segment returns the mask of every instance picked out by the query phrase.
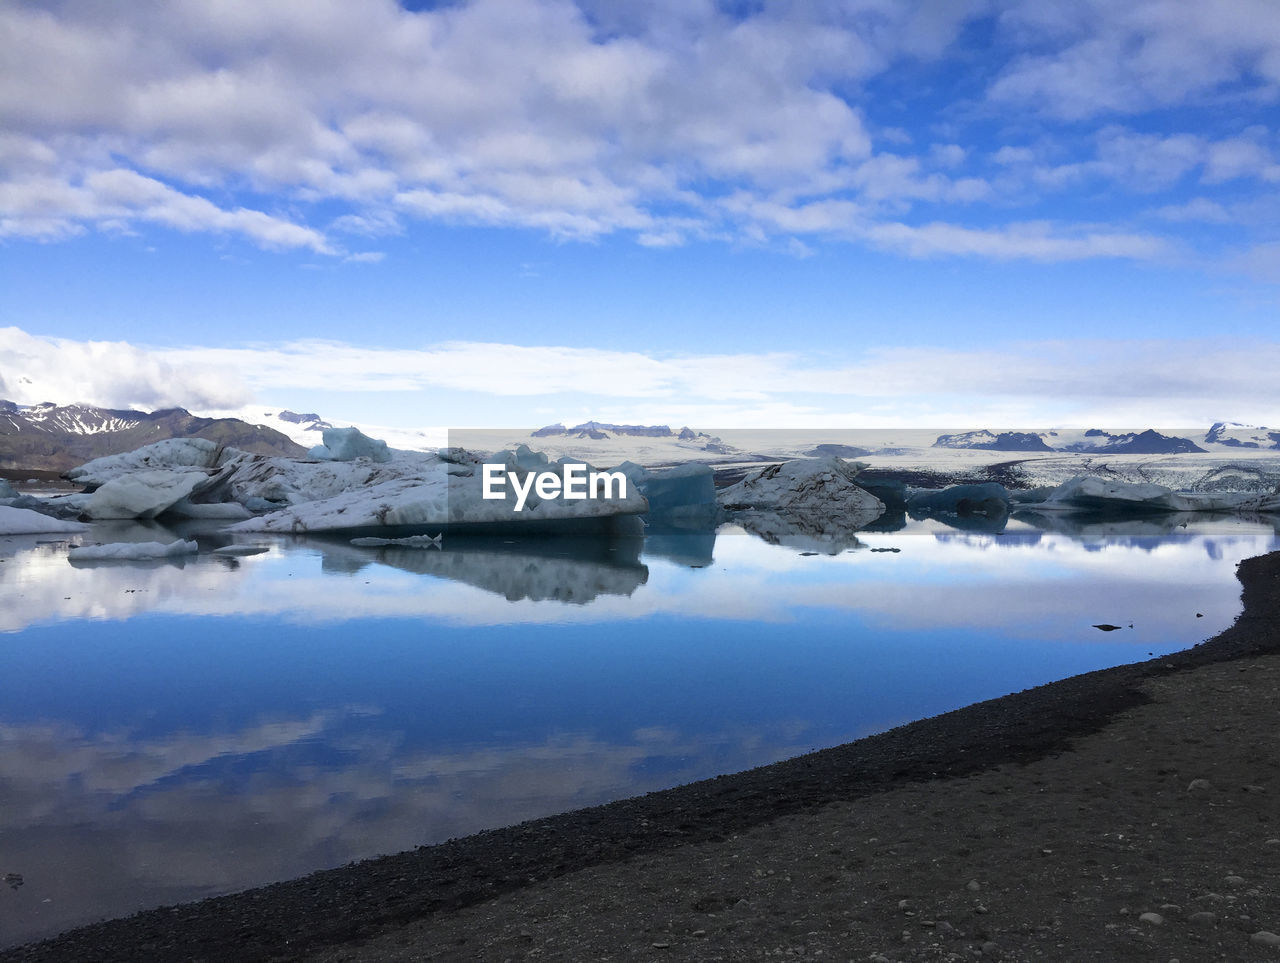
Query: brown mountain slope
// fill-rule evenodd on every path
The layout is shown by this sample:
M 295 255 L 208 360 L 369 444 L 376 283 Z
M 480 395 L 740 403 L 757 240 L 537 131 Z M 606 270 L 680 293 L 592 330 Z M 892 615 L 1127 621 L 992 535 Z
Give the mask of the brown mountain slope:
M 0 400 L 0 468 L 53 471 L 62 472 L 97 457 L 128 451 L 166 438 L 199 437 L 254 453 L 298 457 L 304 455 L 306 450 L 276 430 L 230 418 L 216 419 L 197 417 L 178 407 L 149 413 L 131 410 L 104 409 L 86 405 L 52 405 L 21 406 Z

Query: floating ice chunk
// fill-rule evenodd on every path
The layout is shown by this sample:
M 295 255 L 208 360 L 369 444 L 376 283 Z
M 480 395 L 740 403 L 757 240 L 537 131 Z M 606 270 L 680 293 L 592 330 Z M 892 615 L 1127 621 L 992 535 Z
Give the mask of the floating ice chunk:
M 884 503 L 855 484 L 861 465 L 847 463 L 837 458 L 796 460 L 768 467 L 719 492 L 719 500 L 726 510 L 745 514 L 737 519 L 746 529 L 772 543 L 802 546 L 807 550 L 834 552 L 857 541 L 852 534 L 874 521 L 884 512 Z
M 194 541 L 179 540 L 168 544 L 157 542 L 132 543 L 132 542 L 87 546 L 69 549 L 68 556 L 71 561 L 128 560 L 141 560 L 179 557 L 198 553 L 198 544 Z
M 861 466 L 856 463 L 850 464 L 836 458 L 801 459 L 770 466 L 750 475 L 719 493 L 719 501 L 728 510 L 754 509 L 844 519 L 863 517 L 870 521 L 879 516 L 885 507 L 880 501 L 856 484 L 856 477 Z
M 131 472 L 108 480 L 92 493 L 84 513 L 91 519 L 153 519 L 209 482 L 209 476 L 203 471 L 152 470 Z
M 523 472 L 546 470 L 550 464 L 548 456 L 540 451 L 534 451 L 524 444 L 520 444 L 514 451 L 506 450 L 497 452 L 489 461 L 506 465 L 508 469 L 517 469 Z M 561 458 L 560 463 L 566 463 L 567 459 Z
M 436 454 L 397 453 L 391 464 L 361 467 L 351 465 L 294 463 L 289 467 L 271 465 L 249 466 L 246 476 L 255 480 L 240 492 L 285 494 L 292 503 L 288 508 L 232 525 L 231 531 L 314 532 L 325 531 L 369 535 L 389 527 L 413 527 L 435 533 L 449 526 L 483 527 L 489 530 L 567 532 L 576 529 L 622 534 L 613 520 L 643 514 L 649 504 L 630 484 L 626 493 L 575 499 L 529 495 L 518 512 L 512 485 L 505 486 L 505 498 L 485 499 L 482 492 L 482 461 L 464 459 L 452 451 L 447 460 Z M 495 455 L 488 463 L 505 463 L 509 472 L 525 473 L 516 463 L 539 464 L 541 472 L 559 472 L 564 467 L 518 452 Z M 242 483 L 235 477 L 230 483 L 234 491 Z
M 323 432 L 323 444 L 313 447 L 308 453 L 309 457 L 321 460 L 347 462 L 363 457 L 378 463 L 385 463 L 391 461 L 391 454 L 385 441 L 370 438 L 354 427 L 345 428 L 326 428 Z
M 910 496 L 907 501 L 907 507 L 911 515 L 916 518 L 940 515 L 953 515 L 962 517 L 981 516 L 988 518 L 1005 518 L 1009 512 L 1010 496 L 1004 486 L 997 483 L 956 485 L 937 491 L 921 491 Z
M 241 521 L 252 517 L 252 512 L 238 502 L 194 503 L 188 498 L 183 498 L 168 508 L 165 513 L 186 518 L 234 521 Z
M 215 554 L 229 556 L 249 556 L 266 553 L 270 550 L 269 546 L 265 545 L 237 543 L 214 549 L 212 553 Z
M 395 546 L 407 548 L 442 548 L 442 535 L 418 535 L 399 538 L 369 537 L 360 537 L 351 539 L 350 544 L 359 547 L 378 547 Z
M 1077 476 L 1057 488 L 1037 506 L 1039 510 L 1088 512 L 1118 514 L 1213 511 L 1217 512 L 1280 513 L 1280 494 L 1271 493 L 1259 494 L 1247 492 L 1176 492 L 1162 485 L 1143 483 L 1131 484 L 1111 481 L 1094 476 Z
M 95 459 L 65 473 L 65 478 L 93 489 L 122 474 L 155 469 L 209 469 L 215 467 L 220 454 L 238 454 L 238 449 L 225 448 L 203 438 L 176 438 L 162 440 L 128 452 Z
M 86 531 L 88 526 L 77 522 L 61 520 L 29 509 L 0 506 L 0 535 L 60 533 L 74 533 Z
M 629 461 L 617 466 L 616 471 L 622 471 L 628 479 L 648 501 L 650 518 L 687 527 L 713 527 L 719 516 L 719 504 L 717 500 L 712 469 L 707 464 L 689 463 L 666 469 L 651 470 Z
M 9 499 L 19 497 L 19 493 L 7 479 L 0 478 L 0 499 Z

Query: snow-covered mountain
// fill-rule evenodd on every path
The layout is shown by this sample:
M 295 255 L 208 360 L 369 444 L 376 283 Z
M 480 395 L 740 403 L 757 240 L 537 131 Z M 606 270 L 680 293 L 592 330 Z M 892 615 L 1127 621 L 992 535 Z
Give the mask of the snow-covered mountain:
M 305 452 L 289 438 L 270 428 L 231 418 L 202 418 L 180 408 L 151 412 L 100 408 L 84 404 L 60 405 L 49 403 L 26 406 L 0 400 L 0 467 L 62 472 L 97 457 L 133 450 L 143 445 L 168 438 L 198 437 L 258 454 L 297 456 Z
M 1105 454 L 1177 454 L 1193 452 L 1202 453 L 1206 450 L 1187 438 L 1165 435 L 1152 429 L 1116 434 L 1099 429 L 1088 429 L 1080 440 L 1064 445 L 1061 450 Z
M 1280 431 L 1270 429 L 1260 426 L 1250 426 L 1235 422 L 1217 422 L 1205 433 L 1204 440 L 1206 444 L 1235 448 L 1280 450 Z
M 978 430 L 938 436 L 932 447 L 943 448 L 1016 452 L 1077 452 L 1095 454 L 1177 454 L 1206 451 L 1188 438 L 1165 435 L 1153 429 L 1117 433 L 1094 428 L 1078 432 L 1065 431 L 1029 432 Z
M 1006 431 L 994 433 L 986 429 L 952 434 L 940 435 L 934 443 L 934 447 L 964 449 L 1003 451 L 1049 451 L 1054 450 L 1044 442 L 1044 436 L 1040 433 Z

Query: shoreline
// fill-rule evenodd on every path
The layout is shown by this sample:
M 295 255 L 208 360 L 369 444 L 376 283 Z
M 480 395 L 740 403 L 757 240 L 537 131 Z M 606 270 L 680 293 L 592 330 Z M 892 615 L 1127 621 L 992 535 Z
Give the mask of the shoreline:
M 717 846 L 761 828 L 907 787 L 945 784 L 1007 765 L 1022 766 L 1054 756 L 1070 757 L 1074 743 L 1107 727 L 1120 714 L 1152 703 L 1146 684 L 1165 679 L 1175 687 L 1186 671 L 1280 652 L 1280 552 L 1241 562 L 1243 610 L 1233 625 L 1205 643 L 1171 655 L 1076 676 L 916 722 L 854 742 L 756 769 L 504 828 L 226 896 L 154 910 L 75 929 L 45 941 L 0 951 L 0 961 L 75 960 L 295 959 L 342 948 L 418 922 L 435 923 L 508 893 L 515 896 L 586 870 L 607 870 L 628 861 Z

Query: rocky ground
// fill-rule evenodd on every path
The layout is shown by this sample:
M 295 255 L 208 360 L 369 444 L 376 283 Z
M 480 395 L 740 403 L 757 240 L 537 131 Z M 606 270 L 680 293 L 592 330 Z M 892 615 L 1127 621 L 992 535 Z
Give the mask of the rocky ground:
M 83 928 L 49 942 L 0 953 L 0 960 L 468 960 L 745 960 L 749 959 L 1227 961 L 1280 959 L 1280 602 L 1279 553 L 1242 563 L 1245 611 L 1231 630 L 1186 653 L 1068 679 L 774 766 L 480 835 L 245 893 Z

